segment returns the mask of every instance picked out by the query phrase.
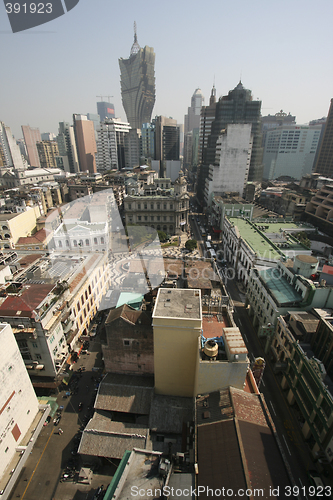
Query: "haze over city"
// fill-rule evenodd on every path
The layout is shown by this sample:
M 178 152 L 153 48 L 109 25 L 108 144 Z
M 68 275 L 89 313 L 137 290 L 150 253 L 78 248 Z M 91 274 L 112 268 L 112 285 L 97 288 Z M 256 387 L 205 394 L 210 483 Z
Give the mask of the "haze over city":
M 16 34 L 11 32 L 4 4 L 0 5 L 0 34 L 3 48 L 2 55 L 3 74 L 0 100 L 1 118 L 11 129 L 16 139 L 22 137 L 21 125 L 28 124 L 45 132 L 57 133 L 59 121 L 72 121 L 72 113 L 96 113 L 97 95 L 110 96 L 117 117 L 127 120 L 121 103 L 119 57 L 128 58 L 133 40 L 133 22 L 137 23 L 138 41 L 141 47 L 147 45 L 155 49 L 156 101 L 152 115 L 171 116 L 182 124 L 194 90 L 201 87 L 207 105 L 213 82 L 217 91 L 217 97 L 227 94 L 241 79 L 245 87 L 252 91 L 253 99 L 262 100 L 261 115 L 274 114 L 280 110 L 296 115 L 296 122 L 301 124 L 327 115 L 332 92 L 333 68 L 327 57 L 333 45 L 330 27 L 333 11 L 332 3 L 327 0 L 317 2 L 301 1 L 272 3 L 263 1 L 228 3 L 214 0 L 205 5 L 197 1 L 159 3 L 148 1 L 143 5 L 135 1 L 115 2 L 101 0 L 94 2 L 81 0 L 74 9 L 48 24 Z

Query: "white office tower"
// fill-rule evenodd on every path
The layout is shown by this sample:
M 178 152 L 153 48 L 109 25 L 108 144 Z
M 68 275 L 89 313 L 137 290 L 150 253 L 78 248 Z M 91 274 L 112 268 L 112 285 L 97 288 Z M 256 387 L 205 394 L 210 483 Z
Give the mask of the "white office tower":
M 268 180 L 272 179 L 276 179 L 282 176 L 287 176 L 299 180 L 306 174 L 311 174 L 314 168 L 317 150 L 321 136 L 322 124 L 318 125 L 299 125 L 292 124 L 288 125 L 283 125 L 275 129 L 267 130 L 266 134 L 263 159 L 264 167 L 263 178 Z
M 38 401 L 23 360 L 12 329 L 10 325 L 3 322 L 0 326 L 0 344 L 5 347 L 2 354 L 0 364 L 0 437 L 0 478 L 5 472 L 15 454 L 18 453 L 17 449 L 35 418 L 38 412 Z
M 97 166 L 97 171 L 104 171 L 113 169 L 120 170 L 125 167 L 125 136 L 129 133 L 130 127 L 129 123 L 120 121 L 119 119 L 107 119 L 102 123 L 101 123 L 97 130 L 97 134 L 98 138 L 97 143 L 97 154 L 96 158 Z
M 210 205 L 213 192 L 219 195 L 230 192 L 237 193 L 242 196 L 248 179 L 252 148 L 251 124 L 230 124 L 222 132 L 217 141 L 216 148 L 216 155 L 215 164 L 209 166 L 209 174 L 205 184 L 205 202 Z
M 27 168 L 27 163 L 23 159 L 21 151 L 14 138 L 11 132 L 10 127 L 6 126 L 3 122 L 0 122 L 0 158 L 3 158 L 3 167 L 13 167 L 18 170 L 23 170 Z

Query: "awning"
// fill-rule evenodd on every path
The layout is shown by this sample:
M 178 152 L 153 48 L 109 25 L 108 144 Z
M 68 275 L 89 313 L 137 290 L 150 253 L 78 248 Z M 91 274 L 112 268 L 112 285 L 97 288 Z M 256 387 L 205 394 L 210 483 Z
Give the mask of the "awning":
M 212 229 L 214 233 L 220 233 L 223 231 L 220 229 L 218 229 L 214 227 Z

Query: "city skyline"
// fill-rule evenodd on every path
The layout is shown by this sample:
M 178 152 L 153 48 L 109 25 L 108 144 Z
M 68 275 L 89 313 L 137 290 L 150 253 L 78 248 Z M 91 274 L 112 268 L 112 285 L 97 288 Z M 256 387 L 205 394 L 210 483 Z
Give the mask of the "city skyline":
M 126 122 L 126 115 L 121 102 L 120 75 L 118 59 L 129 53 L 133 38 L 133 22 L 136 21 L 139 45 L 153 47 L 155 54 L 156 101 L 152 114 L 175 118 L 178 123 L 183 123 L 190 99 L 197 87 L 201 89 L 207 106 L 214 82 L 218 98 L 233 89 L 241 78 L 245 88 L 250 89 L 254 99 L 262 100 L 262 115 L 274 114 L 282 109 L 296 116 L 296 123 L 302 124 L 327 115 L 332 95 L 331 85 L 333 70 L 326 57 L 333 45 L 330 35 L 330 22 L 333 12 L 333 5 L 327 0 L 319 0 L 315 13 L 309 1 L 282 2 L 273 6 L 261 0 L 251 4 L 242 0 L 236 4 L 226 6 L 217 0 L 212 0 L 206 15 L 202 11 L 202 4 L 196 1 L 171 2 L 156 9 L 155 4 L 149 0 L 143 9 L 135 1 L 113 4 L 101 0 L 98 7 L 91 2 L 81 2 L 71 11 L 46 25 L 16 34 L 11 33 L 4 5 L 0 5 L 0 35 L 6 47 L 2 62 L 4 73 L 0 98 L 1 120 L 10 127 L 16 139 L 22 137 L 21 124 L 39 128 L 41 133 L 50 132 L 57 134 L 59 121 L 70 121 L 73 114 L 96 113 L 97 94 L 112 95 L 111 102 L 115 107 L 115 116 Z

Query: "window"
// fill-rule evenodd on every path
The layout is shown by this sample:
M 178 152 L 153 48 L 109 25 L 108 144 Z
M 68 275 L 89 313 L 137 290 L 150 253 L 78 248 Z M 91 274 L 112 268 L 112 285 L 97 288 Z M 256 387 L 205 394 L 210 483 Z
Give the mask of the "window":
M 154 207 L 154 204 L 152 202 L 151 204 L 151 208 L 153 211 Z
M 144 220 L 147 221 L 148 219 L 148 217 L 146 216 L 144 216 Z
M 154 221 L 154 216 L 151 216 L 151 221 Z
M 85 242 L 86 246 L 89 246 L 90 244 L 89 239 L 86 239 Z
M 147 209 L 147 203 L 144 204 L 144 209 Z
M 131 210 L 131 204 L 128 204 L 128 209 Z
M 167 206 L 165 202 L 163 207 L 166 211 L 167 207 Z
M 94 239 L 94 244 L 97 245 L 98 243 L 98 241 L 96 237 Z
M 141 205 L 142 204 L 138 203 L 138 209 L 141 209 Z
M 173 204 L 170 204 L 170 210 L 173 210 Z
M 59 241 L 59 248 L 62 248 L 62 241 Z
M 104 244 L 105 240 L 104 241 L 104 237 L 101 237 L 101 244 Z
M 130 346 L 131 342 L 132 341 L 124 339 L 123 341 L 123 345 L 126 346 Z
M 140 217 L 142 216 L 138 216 L 138 221 L 141 221 L 142 218 Z
M 157 208 L 159 211 L 160 207 L 160 203 L 157 204 Z
M 73 240 L 73 243 L 74 247 L 77 247 L 77 240 Z

